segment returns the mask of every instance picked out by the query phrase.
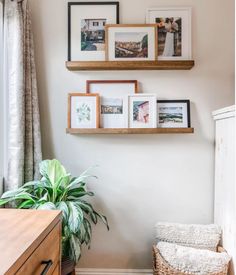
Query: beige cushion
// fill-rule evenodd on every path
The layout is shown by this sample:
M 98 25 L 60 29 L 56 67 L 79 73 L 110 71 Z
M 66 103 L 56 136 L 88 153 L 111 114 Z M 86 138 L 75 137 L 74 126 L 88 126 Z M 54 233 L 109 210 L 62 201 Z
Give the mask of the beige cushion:
M 221 228 L 218 226 L 213 224 L 207 225 L 185 224 L 172 223 L 158 222 L 155 227 L 156 227 L 156 235 L 157 241 L 164 241 L 181 245 L 186 246 L 215 251 L 217 250 L 217 247 L 221 238 Z
M 167 263 L 173 268 L 177 270 L 182 272 L 186 272 L 191 274 L 204 275 L 215 272 L 219 272 L 223 270 L 225 266 L 230 262 L 230 256 L 226 252 L 220 253 L 214 252 L 212 251 L 193 248 L 181 246 L 165 242 L 159 242 L 156 247 L 159 249 L 160 253 Z

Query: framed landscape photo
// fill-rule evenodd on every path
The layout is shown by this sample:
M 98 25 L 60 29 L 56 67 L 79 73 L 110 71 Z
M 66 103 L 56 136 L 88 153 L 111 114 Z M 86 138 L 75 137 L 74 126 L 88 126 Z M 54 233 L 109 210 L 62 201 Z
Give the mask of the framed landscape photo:
M 99 95 L 97 94 L 72 93 L 71 93 L 68 96 L 68 127 L 69 129 L 88 128 L 99 128 L 99 106 L 100 108 L 99 99 Z
M 139 95 L 132 95 L 128 96 L 129 100 L 129 128 L 155 128 L 157 127 L 156 116 L 156 107 L 157 109 L 156 100 L 156 96 L 154 95 L 145 94 Z
M 159 7 L 157 8 L 148 8 L 146 16 L 146 23 L 154 23 L 158 24 L 158 60 L 188 60 L 192 59 L 191 26 L 191 15 L 192 11 L 191 7 Z
M 188 100 L 158 100 L 157 103 L 157 127 L 162 128 L 190 128 L 191 126 L 190 113 L 190 101 Z
M 128 95 L 132 94 L 136 94 L 138 91 L 138 80 L 88 80 L 86 90 L 88 94 L 93 93 L 98 93 L 100 96 L 100 128 L 128 128 Z
M 105 24 L 119 24 L 119 2 L 69 2 L 68 5 L 68 61 L 101 61 L 105 60 Z
M 105 26 L 106 34 L 106 60 L 111 61 L 149 61 L 157 59 L 157 24 L 143 24 L 129 25 L 123 24 L 118 25 L 110 24 Z

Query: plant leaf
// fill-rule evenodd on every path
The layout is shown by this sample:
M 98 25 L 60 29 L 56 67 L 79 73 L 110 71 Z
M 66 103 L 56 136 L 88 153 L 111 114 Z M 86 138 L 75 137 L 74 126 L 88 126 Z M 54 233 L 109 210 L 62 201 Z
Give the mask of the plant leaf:
M 71 254 L 71 258 L 76 262 L 80 259 L 81 253 L 81 249 L 80 247 L 81 245 L 79 240 L 73 233 L 70 238 L 70 245 L 71 249 L 70 250 Z
M 42 161 L 39 165 L 39 169 L 40 173 L 43 177 L 47 177 L 48 176 L 47 172 L 48 174 L 48 166 L 50 162 L 50 160 L 46 160 Z
M 49 179 L 53 186 L 55 186 L 58 181 L 59 183 L 59 180 L 67 175 L 66 171 L 64 167 L 58 160 L 54 159 L 49 161 L 47 169 L 47 175 Z
M 69 216 L 69 210 L 67 204 L 63 201 L 61 202 L 60 202 L 56 205 L 57 209 L 62 211 L 63 217 L 65 222 L 66 222 Z
M 36 208 L 39 210 L 56 210 L 56 208 L 55 204 L 52 203 L 52 202 L 49 202 L 42 204 Z
M 0 197 L 3 199 L 15 197 L 15 196 L 25 192 L 26 189 L 21 187 L 20 188 L 13 190 L 7 191 Z
M 107 218 L 103 215 L 100 214 L 95 211 L 94 210 L 94 214 L 98 216 L 106 226 L 107 228 L 108 231 L 110 229 L 108 223 Z
M 73 202 L 68 202 L 69 214 L 68 225 L 71 231 L 71 232 L 75 233 L 78 232 L 81 222 L 82 224 L 83 218 L 83 211 L 82 213 L 81 209 L 78 209 Z
M 27 201 L 23 201 L 19 206 L 18 204 L 17 208 L 22 209 L 28 209 L 32 208 L 32 207 L 34 204 L 35 203 L 31 200 L 25 200 Z

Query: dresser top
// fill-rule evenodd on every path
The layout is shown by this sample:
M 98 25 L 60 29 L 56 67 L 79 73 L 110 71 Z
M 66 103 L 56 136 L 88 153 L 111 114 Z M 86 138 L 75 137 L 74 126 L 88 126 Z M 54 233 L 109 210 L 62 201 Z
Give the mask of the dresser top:
M 61 212 L 55 210 L 51 211 L 43 210 L 27 210 L 5 209 L 0 209 L 0 264 L 0 274 L 4 274 L 7 272 L 12 271 L 9 273 L 14 274 L 20 267 L 21 263 L 25 261 L 32 253 L 60 220 L 61 218 Z

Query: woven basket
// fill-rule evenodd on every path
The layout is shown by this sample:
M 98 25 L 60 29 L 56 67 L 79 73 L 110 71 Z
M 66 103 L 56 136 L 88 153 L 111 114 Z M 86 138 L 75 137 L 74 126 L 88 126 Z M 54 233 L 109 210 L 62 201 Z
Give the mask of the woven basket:
M 184 273 L 173 268 L 167 263 L 160 253 L 160 252 L 156 246 L 153 246 L 153 275 L 194 275 L 189 273 Z M 211 273 L 205 275 L 227 275 L 228 267 L 228 265 L 226 265 L 221 271 L 216 273 Z M 218 252 L 220 253 L 225 251 L 222 247 L 218 247 Z

